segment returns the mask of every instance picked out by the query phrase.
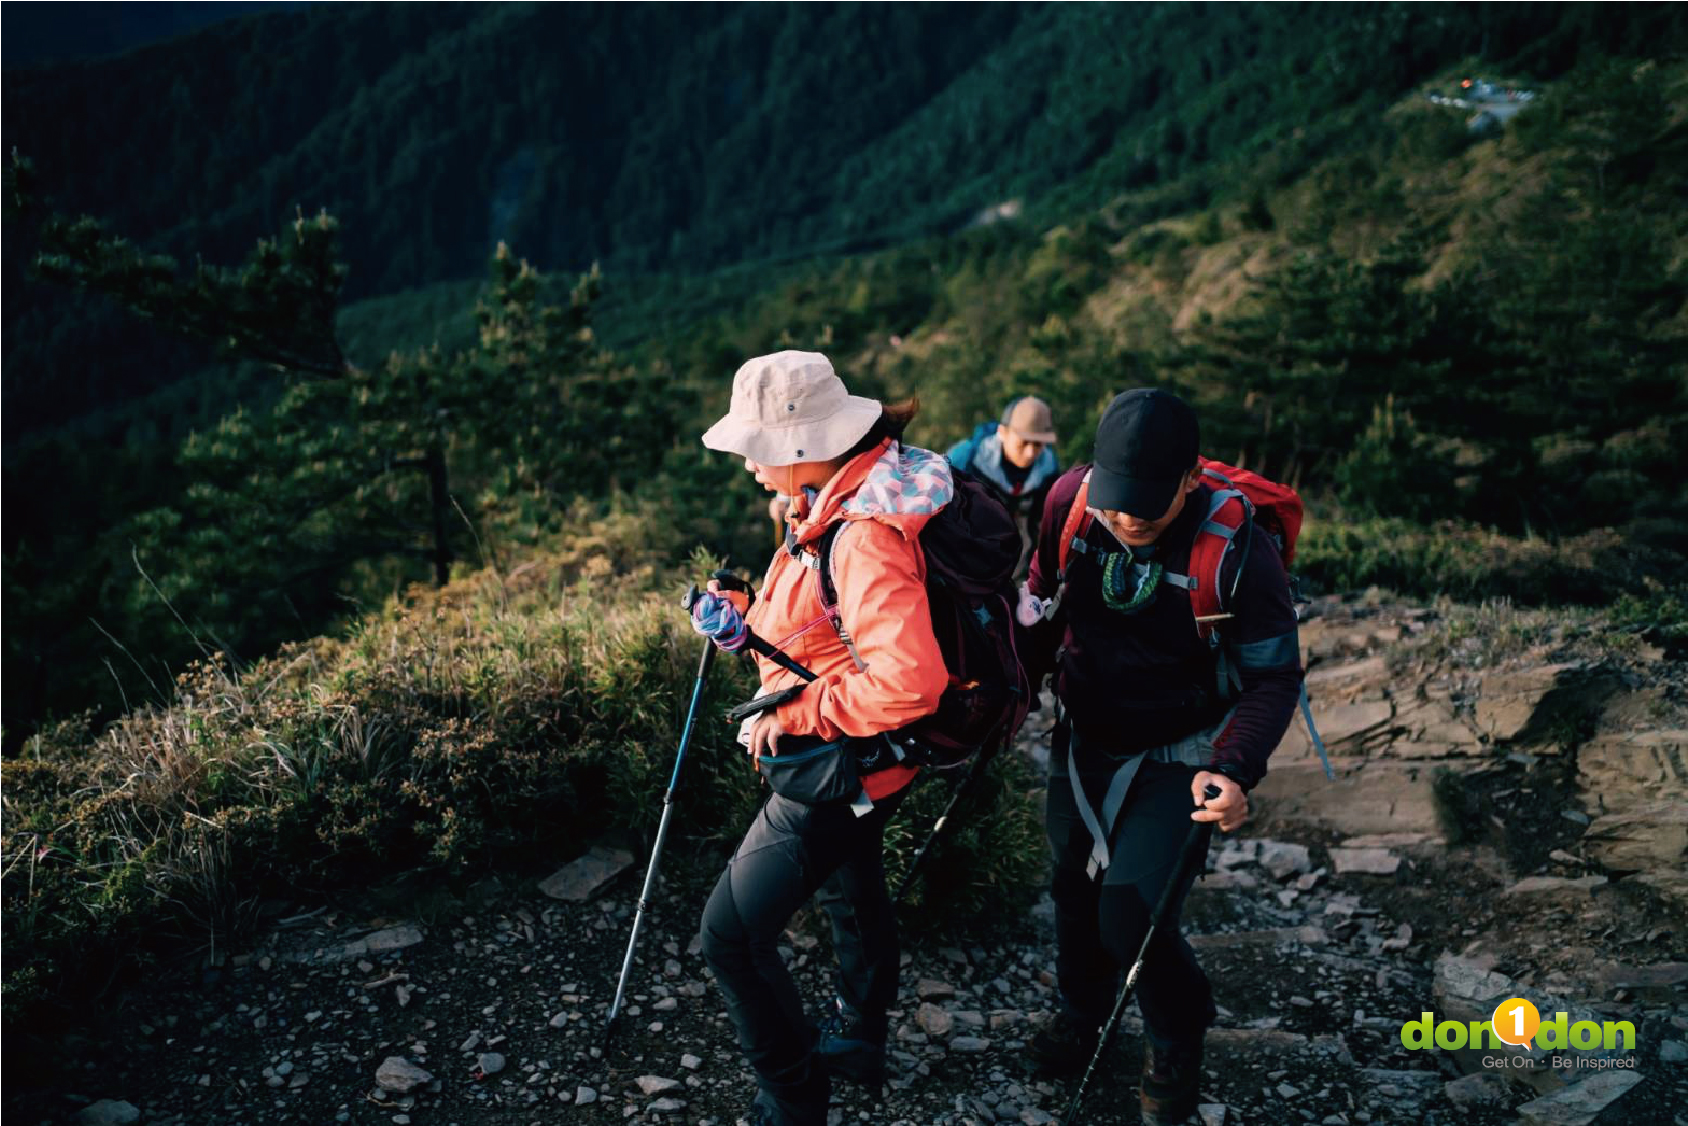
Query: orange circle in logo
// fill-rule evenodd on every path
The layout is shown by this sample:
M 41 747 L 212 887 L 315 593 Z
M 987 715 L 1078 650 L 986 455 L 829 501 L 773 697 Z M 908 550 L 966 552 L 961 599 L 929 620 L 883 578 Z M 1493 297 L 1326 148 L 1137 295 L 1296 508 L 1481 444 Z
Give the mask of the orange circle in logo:
M 1532 1041 L 1540 1026 L 1540 1014 L 1532 1002 L 1522 998 L 1511 998 L 1498 1005 L 1491 1018 L 1491 1026 L 1497 1039 L 1508 1045 L 1521 1046 L 1533 1051 Z

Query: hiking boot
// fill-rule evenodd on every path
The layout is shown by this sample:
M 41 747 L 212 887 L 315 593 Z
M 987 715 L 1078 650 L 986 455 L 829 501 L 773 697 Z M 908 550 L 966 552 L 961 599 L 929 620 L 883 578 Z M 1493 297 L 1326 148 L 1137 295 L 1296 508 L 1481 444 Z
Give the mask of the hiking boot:
M 1028 1044 L 1028 1054 L 1037 1075 L 1044 1078 L 1056 1078 L 1082 1075 L 1095 1053 L 1100 1034 L 1097 1026 L 1076 1019 L 1062 1009 L 1041 1029 L 1033 1035 Z
M 830 1101 L 830 1083 L 824 1072 L 811 1070 L 809 1079 L 796 1088 L 777 1094 L 765 1088 L 759 1088 L 756 1097 L 739 1121 L 748 1126 L 827 1126 Z
M 758 1097 L 737 1121 L 740 1126 L 806 1126 L 807 1119 L 797 1119 L 781 1111 L 776 1104 Z
M 772 1100 L 764 1101 L 763 1096 L 759 1096 L 737 1121 L 740 1126 L 811 1126 L 815 1120 L 808 1116 L 796 1117 L 782 1109 Z M 824 1123 L 828 1113 L 823 1109 L 818 1121 Z
M 1141 1120 L 1148 1126 L 1176 1126 L 1185 1122 L 1197 1110 L 1203 1053 L 1203 1040 L 1173 1042 L 1165 1047 L 1158 1047 L 1152 1039 L 1145 1037 L 1145 1050 L 1140 1092 Z
M 867 1027 L 864 1018 L 840 998 L 834 997 L 828 1010 L 817 1022 L 818 1037 L 814 1051 L 829 1073 L 873 1090 L 881 1089 L 886 1081 L 886 1053 L 882 1035 L 876 1039 Z

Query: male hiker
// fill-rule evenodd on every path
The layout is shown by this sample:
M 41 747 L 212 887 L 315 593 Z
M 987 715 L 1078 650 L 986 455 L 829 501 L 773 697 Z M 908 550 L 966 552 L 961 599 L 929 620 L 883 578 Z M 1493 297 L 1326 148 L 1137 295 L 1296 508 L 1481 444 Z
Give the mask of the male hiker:
M 1009 401 L 997 423 L 981 422 L 970 436 L 954 445 L 946 454 L 951 465 L 973 475 L 993 489 L 1014 514 L 1021 528 L 1024 551 L 1015 578 L 1023 578 L 1036 533 L 1044 497 L 1060 472 L 1053 446 L 1056 439 L 1051 408 L 1042 398 L 1027 396 Z
M 1082 1073 L 1118 993 L 1120 968 L 1133 962 L 1193 818 L 1231 832 L 1249 816 L 1247 793 L 1260 779 L 1298 704 L 1301 674 L 1294 607 L 1278 545 L 1227 480 L 1206 475 L 1198 461 L 1199 427 L 1191 407 L 1166 391 L 1140 388 L 1115 397 L 1098 425 L 1093 466 L 1077 466 L 1054 483 L 1043 512 L 1037 550 L 1021 606 L 1022 622 L 1051 611 L 1057 624 L 1045 647 L 1060 643 L 1055 688 L 1062 710 L 1054 742 L 1045 816 L 1055 861 L 1052 892 L 1057 910 L 1059 1010 L 1029 1046 L 1034 1063 L 1046 1075 Z M 1147 1032 L 1140 1098 L 1145 1123 L 1180 1123 L 1196 1109 L 1205 1031 L 1217 1016 L 1209 983 L 1178 927 L 1175 909 L 1148 949 L 1137 995 Z M 1218 578 L 1220 621 L 1199 609 L 1209 599 L 1192 591 Z M 1250 481 L 1291 499 L 1294 494 L 1248 475 Z M 1197 810 L 1210 783 L 1222 794 Z

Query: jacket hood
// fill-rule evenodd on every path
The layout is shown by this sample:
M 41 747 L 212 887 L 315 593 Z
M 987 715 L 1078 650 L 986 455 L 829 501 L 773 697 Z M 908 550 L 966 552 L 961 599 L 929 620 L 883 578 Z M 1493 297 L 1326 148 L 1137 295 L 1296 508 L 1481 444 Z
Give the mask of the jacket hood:
M 812 510 L 795 532 L 798 543 L 815 540 L 836 520 L 876 520 L 898 529 L 909 540 L 917 536 L 927 521 L 949 503 L 954 494 L 954 480 L 948 463 L 942 454 L 887 439 L 878 448 L 860 454 L 838 472 L 816 498 Z

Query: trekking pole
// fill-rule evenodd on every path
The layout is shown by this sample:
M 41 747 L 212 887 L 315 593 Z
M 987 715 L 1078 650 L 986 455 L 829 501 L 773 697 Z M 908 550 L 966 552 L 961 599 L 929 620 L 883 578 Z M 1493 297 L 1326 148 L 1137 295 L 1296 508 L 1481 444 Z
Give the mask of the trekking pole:
M 990 759 L 995 755 L 994 745 L 989 753 L 981 752 L 953 794 L 942 814 L 933 827 L 930 834 L 905 871 L 892 896 L 893 906 L 899 905 L 930 850 L 942 834 L 951 814 L 964 797 L 971 792 L 983 775 Z
M 716 651 L 715 641 L 706 638 L 669 785 L 664 794 L 662 813 L 637 908 L 628 946 L 625 953 L 614 998 L 605 1025 L 603 1047 L 607 1052 L 621 1008 L 633 964 L 645 914 L 649 908 L 656 881 L 659 861 L 671 820 L 674 797 L 703 694 Z M 684 597 L 681 604 L 689 611 L 698 594 L 694 585 Z
M 1191 870 L 1205 859 L 1213 827 L 1213 822 L 1197 822 L 1187 835 L 1178 862 L 1150 916 L 1150 923 L 1134 962 L 1128 971 L 1122 991 L 1108 1020 L 1101 1030 L 1096 1049 L 1062 1120 L 1062 1126 L 1073 1126 L 1092 1075 L 1107 1049 L 1117 1025 L 1132 995 L 1148 949 L 1164 917 L 1170 909 L 1180 887 L 1191 874 Z M 1217 786 L 1210 785 L 1205 788 L 1203 806 L 1223 793 Z

